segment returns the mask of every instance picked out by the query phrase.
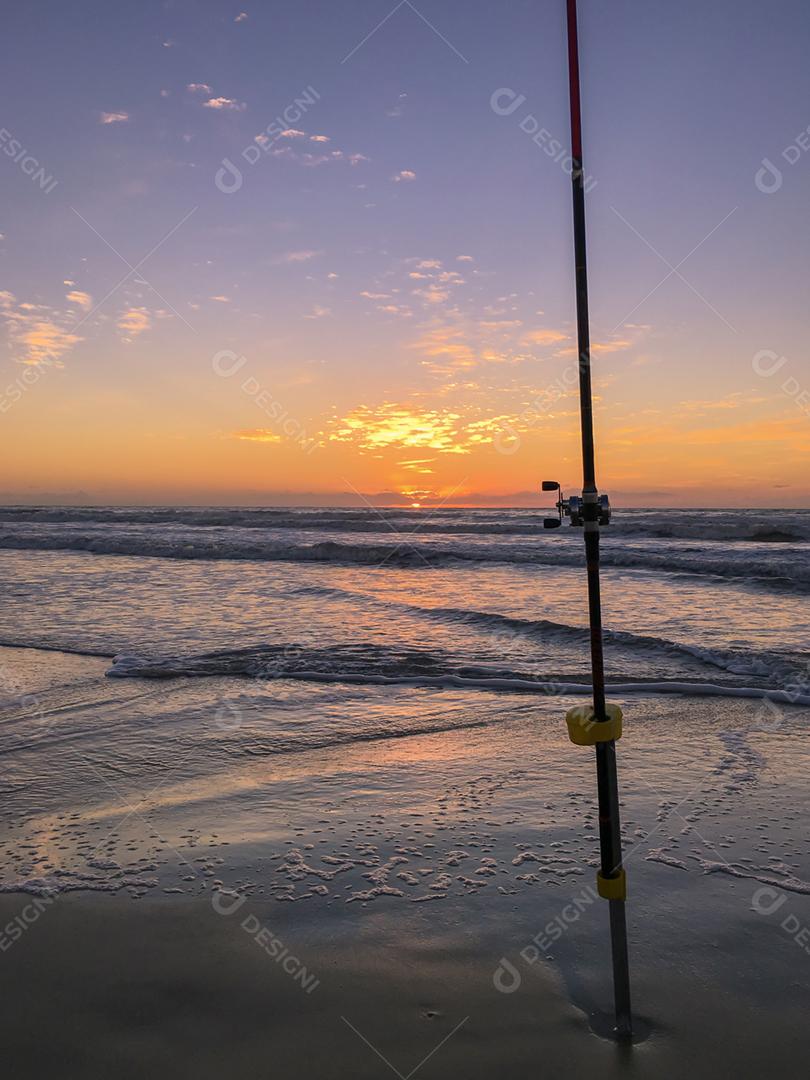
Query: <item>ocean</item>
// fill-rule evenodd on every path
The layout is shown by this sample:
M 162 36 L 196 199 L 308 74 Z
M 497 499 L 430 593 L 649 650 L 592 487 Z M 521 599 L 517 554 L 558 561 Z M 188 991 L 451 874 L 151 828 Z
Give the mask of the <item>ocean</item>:
M 504 683 L 582 681 L 588 671 L 582 532 L 574 528 L 544 531 L 541 512 L 530 510 L 100 508 L 0 508 L 0 559 L 9 588 L 1 618 L 0 642 L 7 646 L 45 648 L 110 657 L 110 676 L 229 675 L 346 681 L 462 680 L 465 686 L 493 678 Z M 810 659 L 810 512 L 620 510 L 602 537 L 607 674 L 622 683 L 652 680 L 781 689 L 799 677 Z
M 524 723 L 513 752 L 532 725 L 557 717 L 587 694 L 590 680 L 582 533 L 570 527 L 544 531 L 541 511 L 522 509 L 398 509 L 46 508 L 0 508 L 0 561 L 5 588 L 0 623 L 1 750 L 4 764 L 0 818 L 9 828 L 0 888 L 47 892 L 76 888 L 142 891 L 155 885 L 186 892 L 176 855 L 187 835 L 208 836 L 208 847 L 300 833 L 322 776 L 336 766 L 405 751 L 411 737 L 458 732 L 463 740 L 492 740 Z M 708 730 L 724 699 L 745 698 L 754 729 L 770 732 L 810 704 L 810 511 L 724 511 L 620 509 L 602 537 L 605 649 L 609 695 L 632 712 L 637 699 L 651 724 L 649 702 L 667 700 L 684 717 L 700 703 Z M 285 811 L 266 814 L 267 785 L 303 770 L 308 780 L 280 797 Z M 356 800 L 370 785 L 360 765 L 340 799 Z M 719 770 L 727 770 L 731 734 L 717 742 Z M 734 769 L 749 769 L 746 748 L 731 754 Z M 172 863 L 172 880 L 142 869 Z M 581 798 L 592 799 L 591 778 L 581 781 Z M 109 837 L 118 815 L 129 822 Z M 378 787 L 379 806 L 391 795 Z

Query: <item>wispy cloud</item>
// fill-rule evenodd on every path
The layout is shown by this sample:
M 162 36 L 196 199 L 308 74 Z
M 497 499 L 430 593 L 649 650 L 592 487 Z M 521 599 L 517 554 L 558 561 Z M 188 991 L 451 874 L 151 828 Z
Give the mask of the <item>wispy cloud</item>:
M 142 307 L 126 309 L 118 318 L 116 324 L 123 342 L 130 345 L 144 332 L 152 326 L 150 313 Z
M 204 108 L 222 111 L 244 111 L 247 107 L 246 102 L 240 102 L 234 99 L 220 96 L 221 97 L 213 97 L 202 103 Z
M 738 409 L 749 406 L 763 404 L 770 399 L 757 393 L 748 393 L 739 390 L 730 394 L 724 398 L 716 399 L 680 401 L 672 412 L 673 417 L 694 418 L 699 418 L 711 413 Z
M 92 297 L 88 293 L 78 290 L 73 290 L 67 294 L 66 298 L 69 302 L 78 306 L 85 311 L 89 311 L 92 307 Z
M 32 319 L 19 334 L 19 341 L 26 348 L 22 363 L 36 365 L 48 362 L 60 362 L 62 356 L 82 339 L 49 320 L 41 319 Z
M 230 437 L 238 440 L 267 443 L 279 443 L 283 440 L 280 435 L 270 429 L 257 428 L 238 430 L 231 433 Z
M 530 331 L 523 336 L 522 341 L 523 345 L 553 345 L 569 340 L 569 335 L 561 330 L 544 328 L 539 328 Z
M 127 122 L 129 119 L 129 113 L 122 111 L 118 112 L 101 112 L 99 118 L 99 123 L 103 125 L 108 125 L 116 123 Z
M 323 134 L 311 134 L 298 128 L 288 128 L 274 134 L 273 139 L 265 131 L 254 136 L 254 141 L 264 148 L 266 153 L 273 157 L 288 160 L 309 167 L 314 167 L 343 162 L 353 167 L 370 160 L 365 154 L 349 152 L 337 148 L 316 153 L 300 149 L 301 143 L 312 143 L 325 148 L 325 144 L 332 142 L 331 137 Z M 275 145 L 283 140 L 282 145 Z
M 440 326 L 429 330 L 410 346 L 421 353 L 427 358 L 424 362 L 431 370 L 445 372 L 451 369 L 462 369 L 475 367 L 478 358 L 466 338 L 461 328 L 449 326 Z
M 276 257 L 273 261 L 277 264 L 293 264 L 306 262 L 323 254 L 323 250 L 299 250 L 284 253 Z
M 367 156 L 357 153 L 346 153 L 341 150 L 337 149 L 322 153 L 303 152 L 293 149 L 289 144 L 268 150 L 271 156 L 292 161 L 307 167 L 317 167 L 344 162 L 353 167 L 370 160 Z M 259 135 L 255 138 L 260 141 Z
M 27 365 L 51 364 L 62 367 L 61 359 L 72 347 L 84 339 L 72 332 L 71 324 L 75 322 L 75 312 L 62 312 L 44 305 L 27 302 L 19 302 L 12 293 L 4 291 L 0 293 L 0 313 L 7 330 L 12 356 L 16 362 Z
M 595 356 L 612 353 L 625 351 L 633 347 L 635 342 L 626 338 L 614 338 L 614 339 L 602 341 L 593 339 L 590 343 L 590 353 Z M 556 351 L 555 355 L 561 357 L 576 356 L 578 351 L 576 345 L 571 345 Z
M 426 288 L 414 289 L 414 295 L 419 297 L 426 303 L 430 305 L 439 305 L 445 302 L 449 297 L 449 293 L 445 290 L 440 288 L 434 284 Z
M 415 171 L 405 169 L 400 171 L 390 178 L 396 183 L 407 182 L 411 182 L 415 180 L 417 175 Z
M 204 108 L 220 111 L 244 111 L 247 107 L 246 102 L 241 102 L 236 99 L 223 96 L 212 96 L 214 92 L 212 86 L 204 82 L 188 83 L 186 88 L 189 93 L 207 98 L 201 103 Z

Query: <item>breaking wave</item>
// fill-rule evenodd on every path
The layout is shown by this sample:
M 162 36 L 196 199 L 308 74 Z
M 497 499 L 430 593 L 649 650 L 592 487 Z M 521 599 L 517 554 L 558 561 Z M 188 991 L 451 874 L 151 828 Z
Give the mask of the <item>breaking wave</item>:
M 260 646 L 242 649 L 217 651 L 191 656 L 148 657 L 126 654 L 117 656 L 107 674 L 116 678 L 161 678 L 244 676 L 260 680 L 291 679 L 317 682 L 356 683 L 372 685 L 404 684 L 537 693 L 556 696 L 588 694 L 591 690 L 590 684 L 573 679 L 542 676 L 490 664 L 460 663 L 441 651 L 414 647 L 398 648 L 358 643 L 350 645 L 335 645 L 322 649 L 294 644 Z M 785 704 L 810 705 L 810 693 L 781 689 L 677 680 L 613 682 L 609 688 L 615 693 L 661 693 L 758 698 Z
M 370 543 L 327 540 L 310 543 L 266 538 L 220 530 L 213 533 L 149 529 L 131 532 L 102 528 L 97 531 L 53 528 L 47 530 L 7 530 L 0 532 L 0 549 L 84 552 L 94 554 L 186 560 L 234 560 L 302 562 L 418 569 L 498 563 L 525 566 L 578 566 L 582 565 L 581 534 L 572 532 L 543 542 L 507 542 L 475 538 L 468 542 L 409 540 Z M 783 556 L 775 558 L 771 550 L 758 555 L 755 549 L 724 549 L 678 544 L 649 546 L 633 542 L 622 544 L 614 533 L 603 543 L 602 560 L 605 567 L 707 576 L 792 592 L 810 593 L 810 558 L 796 558 L 796 546 L 785 549 Z
M 336 588 L 321 586 L 305 586 L 294 590 L 300 594 L 309 594 L 379 606 L 386 609 L 401 611 L 430 620 L 479 627 L 497 634 L 516 635 L 534 640 L 588 646 L 590 639 L 589 628 L 545 619 L 532 620 L 463 608 L 441 607 L 427 607 L 381 599 Z M 650 653 L 692 657 L 708 665 L 736 675 L 776 678 L 783 682 L 802 677 L 806 661 L 802 655 L 779 655 L 739 649 L 718 649 L 647 635 L 605 628 L 602 633 L 606 643 Z

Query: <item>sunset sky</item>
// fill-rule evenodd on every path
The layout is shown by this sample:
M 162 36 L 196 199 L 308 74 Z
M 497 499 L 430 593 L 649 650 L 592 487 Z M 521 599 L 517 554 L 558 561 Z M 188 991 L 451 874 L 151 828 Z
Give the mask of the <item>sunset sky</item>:
M 288 3 L 167 2 L 58 4 L 33 1 L 4 7 L 0 149 L 0 500 L 6 502 L 351 503 L 356 501 L 533 505 L 546 474 L 573 488 L 580 482 L 571 225 L 563 0 L 304 0 Z M 582 1 L 580 12 L 599 484 L 623 505 L 810 505 L 810 236 L 810 6 L 803 0 Z

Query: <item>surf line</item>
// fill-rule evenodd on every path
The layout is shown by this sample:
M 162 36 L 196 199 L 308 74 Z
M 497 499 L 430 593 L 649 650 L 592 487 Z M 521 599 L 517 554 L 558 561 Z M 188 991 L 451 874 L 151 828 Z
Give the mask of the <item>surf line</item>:
M 419 675 L 388 675 L 364 673 L 291 670 L 275 674 L 274 679 L 330 683 L 349 683 L 363 685 L 390 685 L 448 687 L 538 694 L 548 697 L 559 697 L 591 695 L 594 689 L 591 684 L 534 681 L 529 679 L 490 677 L 477 678 L 449 674 L 433 676 Z M 800 694 L 790 691 L 760 687 L 741 687 L 707 683 L 692 683 L 684 681 L 631 682 L 606 684 L 605 691 L 621 695 L 664 694 L 686 696 L 714 696 L 766 700 L 785 705 L 810 706 L 810 694 Z M 106 674 L 114 676 L 144 677 L 139 670 L 116 670 L 114 665 Z

